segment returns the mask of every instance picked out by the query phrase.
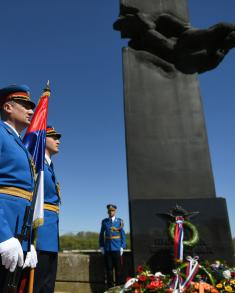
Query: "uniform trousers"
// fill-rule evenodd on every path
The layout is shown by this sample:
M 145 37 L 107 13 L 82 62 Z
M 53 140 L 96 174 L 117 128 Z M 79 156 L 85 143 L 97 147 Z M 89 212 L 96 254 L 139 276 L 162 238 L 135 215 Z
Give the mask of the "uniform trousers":
M 58 254 L 57 252 L 37 251 L 38 261 L 37 268 L 36 266 L 35 272 L 34 289 L 34 293 L 54 293 L 54 289 L 55 285 L 57 268 L 58 258 Z
M 0 293 L 5 292 L 9 292 L 7 291 L 9 280 L 11 279 L 12 281 L 12 277 L 14 274 L 14 281 L 13 285 L 15 285 L 17 286 L 20 280 L 22 269 L 18 267 L 16 267 L 17 273 L 12 273 L 4 267 L 1 263 L 1 256 L 0 259 Z
M 6 268 L 2 265 L 0 265 L 0 293 L 2 293 L 6 287 L 7 285 L 7 280 L 9 277 L 9 271 L 5 269 Z M 0 263 L 1 261 L 1 256 L 0 258 Z
M 118 285 L 122 284 L 122 261 L 122 256 L 120 256 L 120 251 L 106 251 L 104 256 L 105 258 L 105 263 L 107 274 L 107 284 L 108 288 L 110 288 L 114 286 L 113 273 L 113 269 L 115 269 L 115 281 L 116 285 Z

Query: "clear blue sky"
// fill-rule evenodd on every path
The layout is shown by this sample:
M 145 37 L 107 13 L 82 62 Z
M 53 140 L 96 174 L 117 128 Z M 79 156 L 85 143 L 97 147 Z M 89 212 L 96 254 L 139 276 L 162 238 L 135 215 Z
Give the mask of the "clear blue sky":
M 117 203 L 119 215 L 125 220 L 127 231 L 129 228 L 124 130 L 121 49 L 127 40 L 121 40 L 119 33 L 112 30 L 112 25 L 119 13 L 119 0 L 90 1 L 72 0 L 68 1 L 48 0 L 33 1 L 29 0 L 10 0 L 1 2 L 0 35 L 0 56 L 1 72 L 0 87 L 13 83 L 23 83 L 29 85 L 32 91 L 33 98 L 37 100 L 47 79 L 51 81 L 52 94 L 49 111 L 49 121 L 63 134 L 60 154 L 54 159 L 62 190 L 61 233 L 85 230 L 99 231 L 101 219 L 106 216 L 106 203 Z M 224 196 L 227 200 L 232 231 L 235 237 L 235 215 L 233 211 L 235 204 L 235 159 L 234 155 L 235 145 L 234 131 L 235 123 L 235 51 L 233 49 L 218 68 L 200 76 L 201 93 L 202 93 L 217 196 Z M 197 27 L 206 27 L 220 21 L 235 22 L 235 0 L 189 0 L 191 23 Z

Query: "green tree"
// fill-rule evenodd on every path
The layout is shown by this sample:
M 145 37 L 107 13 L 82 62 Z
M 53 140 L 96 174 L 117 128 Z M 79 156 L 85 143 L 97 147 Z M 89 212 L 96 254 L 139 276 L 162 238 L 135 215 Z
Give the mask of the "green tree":
M 61 251 L 66 250 L 91 250 L 89 249 L 95 250 L 99 249 L 99 240 L 98 242 L 99 237 L 99 233 L 95 232 L 85 231 L 81 231 L 77 233 L 70 233 L 64 234 L 60 236 L 60 249 Z M 127 248 L 130 248 L 130 234 L 128 233 L 126 234 L 127 238 Z

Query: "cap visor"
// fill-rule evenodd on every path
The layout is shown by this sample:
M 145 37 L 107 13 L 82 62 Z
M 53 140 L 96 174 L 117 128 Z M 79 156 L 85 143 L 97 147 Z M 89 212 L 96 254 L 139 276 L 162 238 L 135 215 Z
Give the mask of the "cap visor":
M 16 101 L 21 101 L 25 103 L 30 105 L 31 109 L 34 109 L 36 105 L 35 104 L 35 103 L 29 100 L 27 100 L 20 98 L 14 98 L 11 100 Z
M 54 133 L 50 134 L 47 134 L 46 137 L 54 137 L 58 139 L 62 138 L 61 137 L 61 134 L 60 133 L 52 134 Z

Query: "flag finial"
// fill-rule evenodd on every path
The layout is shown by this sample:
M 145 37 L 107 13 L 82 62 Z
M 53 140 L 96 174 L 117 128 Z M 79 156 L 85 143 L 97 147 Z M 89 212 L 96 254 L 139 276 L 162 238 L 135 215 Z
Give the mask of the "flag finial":
M 46 84 L 46 86 L 43 91 L 46 92 L 51 92 L 50 87 L 50 81 L 48 80 Z

